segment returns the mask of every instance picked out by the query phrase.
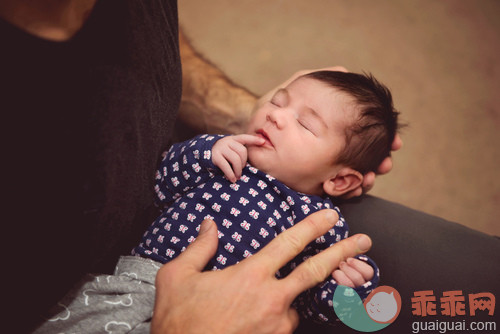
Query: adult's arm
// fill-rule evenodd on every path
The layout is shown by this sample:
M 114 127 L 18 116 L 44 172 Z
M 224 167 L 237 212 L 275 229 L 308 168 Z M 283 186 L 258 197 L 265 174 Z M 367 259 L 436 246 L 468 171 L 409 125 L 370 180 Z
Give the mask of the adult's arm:
M 183 73 L 183 89 L 179 117 L 181 121 L 199 133 L 226 133 L 235 134 L 243 132 L 252 114 L 257 100 L 256 96 L 244 88 L 235 84 L 220 70 L 206 59 L 192 47 L 185 35 L 180 30 L 179 37 L 179 44 Z
M 0 3 L 0 17 L 35 36 L 49 40 L 62 42 L 68 40 L 79 32 L 94 7 L 97 0 L 63 1 L 40 0 L 36 1 L 20 0 L 2 0 Z
M 206 264 L 215 253 L 217 246 L 217 228 L 213 221 L 204 221 L 197 240 L 177 258 L 163 266 L 158 272 L 156 280 L 157 294 L 151 333 L 187 334 L 192 333 L 253 333 L 291 333 L 298 324 L 298 314 L 290 305 L 298 294 L 324 280 L 343 259 L 366 251 L 371 245 L 370 239 L 363 235 L 357 235 L 340 242 L 304 262 L 285 278 L 280 280 L 275 278 L 275 272 L 299 253 L 308 243 L 327 232 L 338 221 L 338 215 L 332 210 L 323 210 L 312 215 L 282 233 L 259 252 L 237 264 L 219 271 L 201 272 Z

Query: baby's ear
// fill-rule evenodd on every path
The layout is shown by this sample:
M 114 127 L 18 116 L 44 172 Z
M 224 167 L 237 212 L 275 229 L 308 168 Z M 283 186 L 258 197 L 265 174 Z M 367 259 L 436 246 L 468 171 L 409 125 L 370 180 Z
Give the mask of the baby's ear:
M 331 196 L 336 197 L 340 196 L 352 190 L 358 188 L 362 184 L 363 180 L 362 174 L 355 170 L 348 167 L 344 167 L 339 170 L 337 174 L 323 183 L 323 189 L 325 193 Z

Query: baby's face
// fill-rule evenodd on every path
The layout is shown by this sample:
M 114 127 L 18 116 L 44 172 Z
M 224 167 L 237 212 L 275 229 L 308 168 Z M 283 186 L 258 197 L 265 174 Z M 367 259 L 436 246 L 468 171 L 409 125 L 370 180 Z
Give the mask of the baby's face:
M 248 160 L 254 166 L 278 179 L 294 190 L 305 193 L 321 195 L 323 192 L 322 185 L 324 181 L 335 175 L 340 167 L 334 165 L 337 156 L 345 144 L 345 135 L 344 130 L 349 120 L 347 111 L 353 103 L 347 95 L 336 90 L 319 81 L 309 78 L 299 78 L 284 89 L 279 90 L 270 101 L 265 103 L 255 114 L 249 125 L 247 133 L 257 135 L 267 140 L 263 146 L 249 146 L 248 151 Z

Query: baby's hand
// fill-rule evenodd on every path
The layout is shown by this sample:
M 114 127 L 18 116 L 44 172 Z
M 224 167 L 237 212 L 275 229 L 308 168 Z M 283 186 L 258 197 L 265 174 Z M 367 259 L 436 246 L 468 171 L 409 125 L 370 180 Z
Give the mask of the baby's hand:
M 247 134 L 241 134 L 239 135 L 227 136 L 217 141 L 212 149 L 212 162 L 218 167 L 219 167 L 229 181 L 234 183 L 241 177 L 241 173 L 247 162 L 247 145 L 262 145 L 265 143 L 265 139 L 255 136 Z
M 347 286 L 353 288 L 358 287 L 371 280 L 374 275 L 374 271 L 372 267 L 367 263 L 357 259 L 350 258 L 340 263 L 339 268 L 332 273 L 332 277 L 336 280 L 339 285 Z

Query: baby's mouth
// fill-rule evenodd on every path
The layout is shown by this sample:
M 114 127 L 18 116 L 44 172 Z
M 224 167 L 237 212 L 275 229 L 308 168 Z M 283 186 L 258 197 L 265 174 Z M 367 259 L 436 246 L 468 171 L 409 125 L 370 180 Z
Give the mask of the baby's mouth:
M 256 133 L 259 137 L 264 138 L 266 142 L 265 143 L 264 145 L 268 144 L 266 145 L 274 146 L 270 139 L 268 135 L 263 129 L 260 129 L 256 131 Z

